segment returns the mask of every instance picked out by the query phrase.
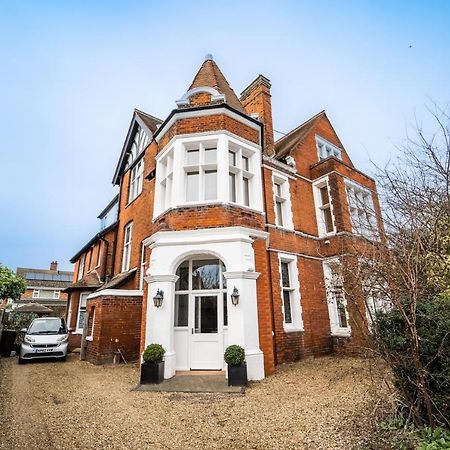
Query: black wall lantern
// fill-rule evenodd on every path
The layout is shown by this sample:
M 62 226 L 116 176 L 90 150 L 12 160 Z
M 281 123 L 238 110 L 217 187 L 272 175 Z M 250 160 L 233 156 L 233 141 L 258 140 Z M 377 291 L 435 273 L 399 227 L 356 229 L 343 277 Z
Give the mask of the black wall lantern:
M 231 298 L 232 303 L 234 306 L 238 305 L 240 296 L 239 293 L 239 292 L 236 286 L 234 286 L 233 293 L 232 291 Z
M 164 294 L 162 290 L 158 289 L 157 290 L 157 291 L 154 297 L 153 296 L 154 306 L 157 308 L 161 307 L 163 302 L 163 296 Z

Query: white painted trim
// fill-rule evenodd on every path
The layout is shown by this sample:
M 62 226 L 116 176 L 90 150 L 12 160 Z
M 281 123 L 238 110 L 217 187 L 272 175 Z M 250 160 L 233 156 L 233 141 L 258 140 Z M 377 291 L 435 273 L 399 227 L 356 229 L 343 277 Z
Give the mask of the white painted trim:
M 179 277 L 176 275 L 167 274 L 169 275 L 149 275 L 145 277 L 145 281 L 148 283 L 161 282 L 169 282 L 176 283 Z
M 211 94 L 211 102 L 217 101 L 221 101 L 226 102 L 226 96 L 215 89 L 209 86 L 201 86 L 189 90 L 178 100 L 176 102 L 177 106 L 189 106 L 189 98 L 194 95 L 199 93 L 203 93 L 205 92 Z
M 223 271 L 223 275 L 227 280 L 230 279 L 255 279 L 255 280 L 259 278 L 260 274 L 259 272 L 241 271 L 225 271 L 224 273 Z
M 319 161 L 323 161 L 325 159 L 330 156 L 334 157 L 340 161 L 342 161 L 342 153 L 343 149 L 340 148 L 330 142 L 319 135 L 315 133 L 316 146 L 318 158 Z M 333 150 L 337 151 L 339 154 L 339 156 L 333 155 L 330 155 L 323 158 L 320 154 L 319 149 L 319 144 L 330 147 Z
M 290 187 L 289 179 L 286 175 L 272 171 L 272 191 L 274 206 L 275 220 L 275 224 L 277 227 L 284 228 L 290 230 L 294 230 L 293 215 L 291 200 Z M 282 217 L 283 225 L 278 225 L 277 201 L 277 197 L 283 200 L 281 206 L 282 212 Z M 277 195 L 275 185 L 279 185 L 282 191 L 282 195 L 280 196 Z
M 331 191 L 329 183 L 329 174 L 328 174 L 316 180 L 315 180 L 312 186 L 313 190 L 313 195 L 318 231 L 319 237 L 328 237 L 333 235 L 337 232 L 333 207 L 333 199 L 331 195 Z M 322 200 L 320 194 L 320 189 L 326 185 L 327 186 L 329 205 L 332 219 L 333 231 L 327 232 L 326 227 L 321 208 L 322 204 Z
M 87 297 L 87 300 L 89 300 L 103 296 L 108 296 L 129 297 L 142 297 L 143 295 L 143 291 L 141 290 L 133 290 L 111 289 L 105 289 L 103 290 L 97 291 L 91 294 Z
M 317 257 L 310 255 L 308 255 L 303 253 L 289 252 L 289 254 L 298 256 L 299 257 L 308 258 L 306 259 L 311 259 L 319 261 L 323 261 L 325 259 L 321 257 Z M 287 253 L 286 250 L 277 249 L 273 248 L 268 248 L 268 252 L 269 251 L 277 253 Z
M 237 226 L 235 227 L 212 228 L 191 230 L 171 231 L 159 231 L 150 236 L 143 241 L 144 245 L 154 249 L 155 244 L 160 245 L 186 245 L 186 244 L 202 242 L 209 236 L 212 239 L 207 242 L 224 242 L 232 240 L 241 240 L 245 242 L 252 242 L 250 238 L 254 237 L 267 240 L 270 235 L 268 232 L 245 227 Z M 167 239 L 166 243 L 163 239 Z
M 226 115 L 238 121 L 243 123 L 253 129 L 260 131 L 261 129 L 260 125 L 256 124 L 255 123 L 224 107 L 224 108 L 205 109 L 194 111 L 186 111 L 176 112 L 166 124 L 160 131 L 158 129 L 158 134 L 155 139 L 158 144 L 165 133 L 177 120 L 181 119 L 208 116 L 222 114 Z
M 79 328 L 78 325 L 79 322 L 81 309 L 80 310 L 81 304 L 81 296 L 84 294 L 89 294 L 89 293 L 90 291 L 79 292 L 78 303 L 78 308 L 76 322 L 75 326 L 76 334 L 82 334 L 82 328 Z M 85 305 L 84 310 L 86 314 L 87 305 Z M 86 303 L 87 303 L 89 296 L 89 295 L 86 298 Z M 86 319 L 86 315 L 85 313 L 85 317 Z

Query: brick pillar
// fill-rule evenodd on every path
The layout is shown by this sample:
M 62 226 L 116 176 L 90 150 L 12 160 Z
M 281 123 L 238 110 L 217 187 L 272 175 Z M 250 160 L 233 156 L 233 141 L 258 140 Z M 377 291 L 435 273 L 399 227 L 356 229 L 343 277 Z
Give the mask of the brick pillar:
M 240 101 L 249 115 L 256 114 L 258 115 L 258 120 L 264 123 L 264 153 L 271 156 L 274 152 L 274 136 L 272 119 L 271 96 L 270 91 L 271 85 L 269 80 L 261 74 L 241 93 Z

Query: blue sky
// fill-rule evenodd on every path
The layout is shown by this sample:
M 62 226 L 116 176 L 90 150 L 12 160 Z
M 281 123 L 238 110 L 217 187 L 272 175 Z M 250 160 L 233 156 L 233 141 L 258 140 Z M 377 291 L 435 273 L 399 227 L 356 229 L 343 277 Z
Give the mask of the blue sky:
M 115 194 L 111 181 L 134 106 L 164 119 L 187 88 L 207 53 L 211 53 L 238 95 L 260 72 L 271 80 L 275 130 L 286 132 L 324 108 L 357 167 L 369 173 L 373 172 L 371 161 L 384 165 L 395 153 L 395 145 L 405 137 L 407 124 L 417 117 L 425 117 L 425 106 L 432 99 L 445 106 L 450 100 L 450 1 L 317 1 L 140 2 L 136 1 L 31 1 L 9 2 L 0 0 L 0 262 L 9 266 L 47 267 L 51 260 L 58 259 L 61 268 L 70 268 L 69 259 L 99 228 L 97 215 Z

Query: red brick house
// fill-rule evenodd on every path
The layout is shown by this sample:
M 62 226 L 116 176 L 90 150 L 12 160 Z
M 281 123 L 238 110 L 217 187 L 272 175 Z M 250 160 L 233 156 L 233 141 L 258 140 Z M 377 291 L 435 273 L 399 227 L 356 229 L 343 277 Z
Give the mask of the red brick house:
M 138 360 L 146 345 L 155 341 L 165 347 L 165 378 L 171 378 L 178 370 L 223 369 L 223 350 L 232 343 L 245 347 L 249 379 L 260 379 L 274 371 L 277 364 L 300 359 L 305 356 L 330 353 L 361 339 L 358 312 L 348 308 L 344 293 L 348 280 L 340 280 L 333 267 L 337 257 L 359 242 L 375 241 L 383 234 L 375 182 L 356 169 L 323 110 L 278 140 L 273 139 L 270 81 L 261 74 L 237 97 L 211 56 L 207 56 L 188 90 L 176 103 L 177 107 L 162 121 L 135 109 L 113 180 L 120 193 L 103 214 L 115 205 L 112 221 L 70 260 L 76 263 L 74 284 L 70 288 L 69 323 L 78 341 L 85 321 L 87 359 L 95 363 L 110 362 L 119 348 L 127 360 Z
M 69 271 L 64 271 L 58 270 L 58 261 L 51 261 L 49 269 L 42 269 L 19 267 L 16 270 L 16 274 L 22 276 L 26 281 L 26 291 L 20 297 L 20 299 L 14 301 L 13 308 L 19 307 L 26 304 L 33 303 L 37 303 L 52 309 L 52 315 L 64 317 L 67 306 L 67 302 L 68 296 L 65 290 L 71 283 L 73 276 L 73 272 Z

